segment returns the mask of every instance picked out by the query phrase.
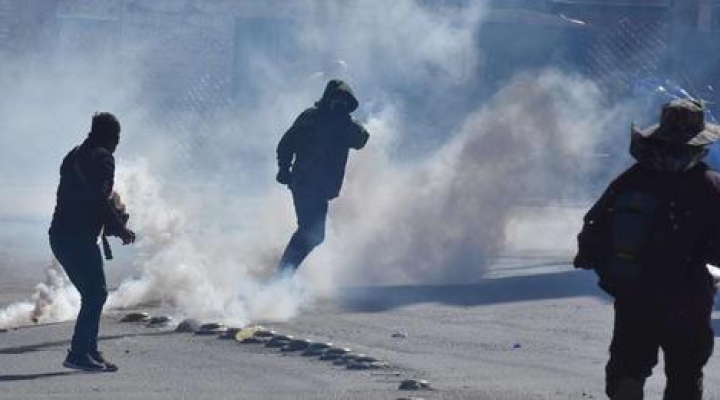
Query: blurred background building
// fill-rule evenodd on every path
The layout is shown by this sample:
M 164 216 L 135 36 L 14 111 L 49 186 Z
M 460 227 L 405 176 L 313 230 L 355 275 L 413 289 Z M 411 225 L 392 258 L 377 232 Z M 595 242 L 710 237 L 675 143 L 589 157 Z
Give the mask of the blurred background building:
M 266 57 L 280 63 L 292 63 L 296 28 L 292 16 L 304 9 L 310 0 L 274 0 L 259 2 L 248 0 L 103 0 L 0 0 L 0 51 L 13 53 L 43 51 L 51 44 L 55 51 L 91 51 L 97 47 L 131 45 L 136 38 L 151 38 L 156 48 L 151 60 L 156 66 L 156 74 L 148 78 L 159 101 L 178 104 L 200 98 L 210 106 L 248 95 L 252 92 L 252 62 L 245 57 L 244 49 L 253 45 L 251 38 L 264 37 L 263 43 L 275 43 L 266 49 Z M 719 84 L 720 0 L 487 0 L 489 10 L 477 35 L 477 44 L 483 52 L 478 81 L 483 97 L 490 95 L 505 79 L 524 69 L 553 65 L 583 73 L 596 79 L 610 95 L 621 96 L 631 88 L 634 81 L 650 76 L 671 78 L 701 96 L 715 98 L 713 88 Z M 422 4 L 434 8 L 450 8 L 467 4 L 469 0 L 426 1 Z M 183 62 L 188 54 L 204 61 L 200 64 Z M 297 68 L 318 69 L 319 65 L 298 65 Z M 314 7 L 315 12 L 322 13 L 322 7 Z

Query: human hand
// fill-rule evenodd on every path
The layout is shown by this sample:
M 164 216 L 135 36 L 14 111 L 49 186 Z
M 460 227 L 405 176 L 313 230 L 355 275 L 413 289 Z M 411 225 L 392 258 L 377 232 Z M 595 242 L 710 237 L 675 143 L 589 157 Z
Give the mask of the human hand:
M 132 231 L 128 229 L 125 229 L 119 236 L 123 243 L 123 245 L 134 243 L 136 239 L 136 234 Z

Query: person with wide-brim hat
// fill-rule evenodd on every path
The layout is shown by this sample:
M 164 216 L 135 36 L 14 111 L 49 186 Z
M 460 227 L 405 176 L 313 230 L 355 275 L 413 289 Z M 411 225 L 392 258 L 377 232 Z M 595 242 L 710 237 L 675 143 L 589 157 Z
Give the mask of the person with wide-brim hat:
M 681 171 L 689 169 L 701 162 L 709 152 L 709 146 L 720 139 L 720 125 L 709 123 L 705 120 L 705 109 L 704 104 L 701 100 L 686 98 L 672 100 L 663 106 L 659 122 L 643 129 L 638 129 L 635 125 L 631 125 L 631 141 L 630 154 L 642 164 L 651 164 L 655 168 L 660 170 Z
M 672 100 L 663 106 L 659 123 L 644 129 L 631 128 L 630 152 L 637 162 L 613 181 L 585 216 L 582 230 L 578 236 L 578 252 L 574 261 L 575 268 L 592 269 L 598 274 L 600 287 L 614 297 L 615 321 L 609 361 L 606 367 L 606 392 L 612 400 L 642 399 L 644 384 L 658 360 L 658 350 L 663 349 L 667 382 L 664 400 L 696 400 L 702 398 L 702 370 L 713 351 L 714 335 L 711 320 L 716 285 L 705 264 L 720 265 L 720 174 L 710 169 L 703 161 L 710 145 L 720 139 L 720 126 L 705 121 L 703 101 L 687 98 Z

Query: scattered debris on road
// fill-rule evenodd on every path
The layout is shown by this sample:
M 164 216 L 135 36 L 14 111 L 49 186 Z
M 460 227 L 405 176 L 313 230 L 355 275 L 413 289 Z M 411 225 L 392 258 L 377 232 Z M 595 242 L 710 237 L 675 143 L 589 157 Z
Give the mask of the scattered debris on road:
M 218 323 L 208 323 L 201 325 L 199 329 L 194 333 L 197 335 L 218 335 L 227 331 L 228 327 L 222 324 Z
M 432 389 L 427 380 L 422 380 L 408 379 L 410 380 L 405 380 L 400 383 L 399 388 L 401 390 L 432 390 Z
M 146 327 L 151 328 L 160 328 L 169 326 L 173 318 L 169 316 L 163 315 L 164 316 L 159 316 L 153 317 L 149 319 L 146 325 Z
M 333 361 L 351 352 L 351 349 L 347 348 L 343 348 L 331 347 L 326 350 L 320 357 L 320 360 L 329 361 Z
M 265 347 L 276 348 L 280 348 L 291 343 L 294 339 L 294 337 L 290 335 L 282 335 L 278 334 L 278 335 L 273 336 L 270 340 L 265 343 Z
M 149 314 L 145 312 L 134 312 L 128 314 L 119 321 L 122 322 L 146 322 L 150 320 L 151 318 Z
M 185 319 L 176 327 L 175 331 L 178 332 L 190 333 L 194 333 L 200 329 L 201 324 L 198 320 L 192 319 Z
M 329 343 L 315 342 L 310 344 L 306 350 L 301 354 L 304 356 L 322 356 L 327 350 L 333 346 L 333 343 Z
M 281 351 L 286 352 L 298 351 L 307 349 L 311 342 L 309 340 L 303 339 L 297 339 L 290 341 L 288 344 L 281 347 Z
M 219 335 L 219 339 L 229 340 L 230 339 L 235 339 L 236 335 L 243 329 L 236 327 L 228 327 L 226 331 L 223 333 Z

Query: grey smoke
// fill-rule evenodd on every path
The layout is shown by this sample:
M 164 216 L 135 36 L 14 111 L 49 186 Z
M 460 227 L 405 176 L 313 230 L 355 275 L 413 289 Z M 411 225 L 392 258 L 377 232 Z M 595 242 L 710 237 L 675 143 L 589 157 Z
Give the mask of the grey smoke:
M 594 149 L 619 111 L 606 105 L 593 82 L 555 71 L 537 71 L 516 77 L 487 104 L 471 103 L 479 57 L 473 38 L 483 14 L 482 7 L 444 8 L 424 6 L 412 0 L 376 1 L 311 2 L 298 14 L 292 64 L 276 63 L 266 51 L 273 39 L 259 36 L 243 49 L 252 62 L 247 71 L 254 89 L 237 93 L 237 103 L 222 100 L 228 84 L 192 78 L 201 84 L 181 98 L 157 99 L 154 76 L 169 66 L 157 62 L 158 40 L 130 29 L 119 46 L 107 46 L 97 54 L 70 51 L 18 56 L 0 63 L 0 178 L 33 187 L 38 201 L 0 195 L 0 204 L 8 211 L 50 217 L 59 163 L 64 153 L 83 138 L 91 113 L 97 110 L 112 110 L 123 122 L 123 136 L 118 155 L 118 188 L 128 205 L 139 240 L 135 249 L 122 249 L 119 263 L 111 264 L 122 282 L 110 300 L 109 307 L 125 307 L 158 300 L 178 307 L 180 313 L 243 322 L 259 318 L 290 318 L 319 293 L 347 284 L 378 284 L 396 282 L 437 282 L 477 279 L 506 245 L 506 226 L 527 199 L 588 198 L 598 183 L 585 181 L 598 160 Z M 328 241 L 311 255 L 297 282 L 264 285 L 295 225 L 289 193 L 274 182 L 274 145 L 296 115 L 320 96 L 324 82 L 312 76 L 334 59 L 347 62 L 347 77 L 362 103 L 357 115 L 372 134 L 368 148 L 351 155 L 347 180 L 340 198 L 332 203 Z M 177 57 L 178 67 L 212 78 L 217 71 L 204 71 L 202 57 Z M 233 21 L 214 15 L 207 24 L 229 36 L 223 48 L 231 51 Z M 197 26 L 172 26 L 182 37 L 191 37 Z M 173 16 L 174 24 L 203 19 L 189 14 Z M 50 255 L 45 243 L 37 243 L 40 258 Z M 569 232 L 556 240 L 562 249 L 572 237 Z M 419 155 L 408 150 L 414 146 L 427 149 Z M 182 105 L 212 104 L 202 109 Z

